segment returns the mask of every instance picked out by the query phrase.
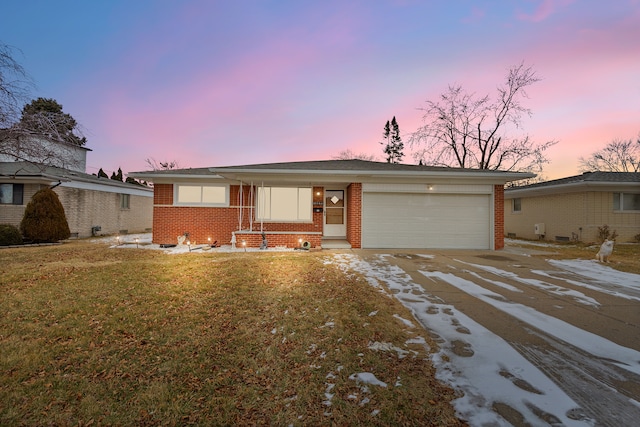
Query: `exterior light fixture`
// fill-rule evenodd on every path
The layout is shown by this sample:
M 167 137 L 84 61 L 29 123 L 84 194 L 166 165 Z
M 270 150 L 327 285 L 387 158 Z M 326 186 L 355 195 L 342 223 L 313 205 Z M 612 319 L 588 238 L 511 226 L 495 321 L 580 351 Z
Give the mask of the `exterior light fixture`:
M 136 247 L 139 248 L 139 238 L 137 238 L 135 239 L 136 245 Z

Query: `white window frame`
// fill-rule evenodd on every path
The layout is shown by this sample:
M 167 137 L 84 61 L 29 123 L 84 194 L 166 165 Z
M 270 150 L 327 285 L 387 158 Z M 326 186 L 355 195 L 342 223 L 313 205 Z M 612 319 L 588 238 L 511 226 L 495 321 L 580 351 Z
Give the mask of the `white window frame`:
M 313 223 L 313 218 L 312 208 L 313 202 L 313 187 L 258 187 L 256 201 L 255 220 L 260 221 L 296 223 Z
M 640 197 L 640 193 L 635 193 L 613 192 L 613 210 L 616 212 L 636 212 L 640 211 L 640 209 L 624 209 L 625 201 L 625 196 L 631 196 Z M 616 201 L 616 194 L 617 196 L 617 204 Z
M 176 183 L 174 186 L 174 205 L 179 206 L 195 206 L 218 207 L 229 207 L 229 184 L 190 184 Z M 206 201 L 210 196 L 215 196 L 218 201 L 214 202 Z
M 521 213 L 522 211 L 522 199 L 520 198 L 513 198 L 512 201 L 512 213 Z M 517 206 L 518 209 L 516 209 L 516 200 L 518 201 Z
M 120 209 L 123 210 L 129 210 L 130 208 L 130 194 L 122 193 L 120 193 Z

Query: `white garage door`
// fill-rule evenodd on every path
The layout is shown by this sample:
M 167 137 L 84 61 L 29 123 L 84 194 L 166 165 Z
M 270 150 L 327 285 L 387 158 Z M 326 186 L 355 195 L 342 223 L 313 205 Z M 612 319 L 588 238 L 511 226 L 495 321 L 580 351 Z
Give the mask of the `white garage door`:
M 363 248 L 435 248 L 468 249 L 490 249 L 490 195 L 459 194 L 368 193 L 363 193 L 362 244 Z

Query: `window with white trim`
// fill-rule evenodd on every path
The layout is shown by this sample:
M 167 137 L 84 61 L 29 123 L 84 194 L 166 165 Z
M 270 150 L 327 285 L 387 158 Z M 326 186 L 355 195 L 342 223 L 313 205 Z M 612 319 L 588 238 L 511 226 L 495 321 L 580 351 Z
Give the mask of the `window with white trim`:
M 128 194 L 121 193 L 120 196 L 120 208 L 123 209 L 130 209 L 130 195 Z
M 258 187 L 258 196 L 256 202 L 256 219 L 270 221 L 308 222 L 312 221 L 312 187 Z
M 175 190 L 175 195 L 174 199 L 176 205 L 194 205 L 217 206 L 225 207 L 229 205 L 229 185 L 188 185 L 178 184 L 174 186 Z
M 613 211 L 640 211 L 640 193 L 613 193 Z
M 516 213 L 517 212 L 521 212 L 521 198 L 515 198 L 513 199 L 512 200 L 512 212 Z

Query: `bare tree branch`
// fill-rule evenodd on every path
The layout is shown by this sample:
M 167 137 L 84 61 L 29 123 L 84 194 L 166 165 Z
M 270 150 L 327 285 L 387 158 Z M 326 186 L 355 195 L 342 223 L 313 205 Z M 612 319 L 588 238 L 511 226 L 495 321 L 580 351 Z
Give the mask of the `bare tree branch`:
M 636 141 L 615 139 L 604 147 L 604 148 L 593 153 L 587 158 L 580 158 L 580 168 L 581 172 L 596 171 L 623 172 L 640 172 L 640 133 Z
M 331 157 L 334 160 L 350 160 L 355 159 L 369 161 L 377 161 L 376 156 L 372 154 L 362 153 L 354 153 L 351 149 L 347 149 L 342 151 L 336 156 Z
M 155 160 L 153 157 L 145 159 L 145 163 L 154 171 L 161 170 L 166 170 L 179 169 L 180 166 L 177 160 L 163 162 Z
M 505 83 L 497 88 L 498 97 L 493 103 L 489 95 L 478 97 L 474 94 L 466 92 L 461 86 L 450 86 L 437 102 L 427 100 L 424 110 L 424 125 L 411 135 L 409 142 L 416 150 L 416 159 L 430 165 L 482 169 L 532 172 L 537 174 L 548 161 L 543 152 L 557 142 L 551 141 L 542 144 L 534 144 L 527 135 L 514 135 L 520 127 L 523 116 L 531 116 L 531 111 L 522 105 L 521 98 L 527 98 L 526 88 L 540 80 L 531 67 L 522 64 L 510 68 Z

